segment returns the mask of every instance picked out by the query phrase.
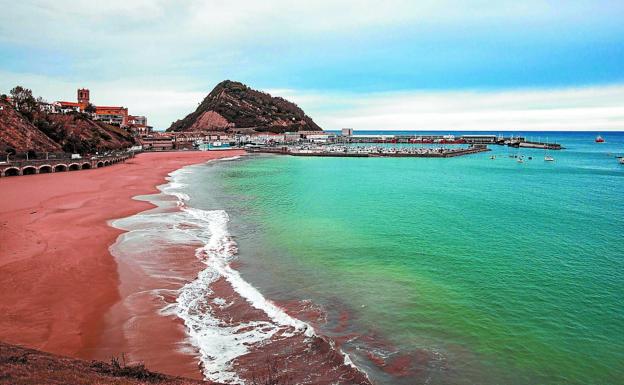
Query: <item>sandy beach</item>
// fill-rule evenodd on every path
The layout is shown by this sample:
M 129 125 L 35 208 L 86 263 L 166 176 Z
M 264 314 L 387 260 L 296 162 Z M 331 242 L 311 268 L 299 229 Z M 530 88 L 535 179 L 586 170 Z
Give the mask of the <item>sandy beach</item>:
M 109 249 L 122 231 L 109 226 L 108 220 L 125 217 L 153 207 L 147 202 L 132 200 L 134 196 L 158 192 L 156 186 L 162 184 L 169 173 L 184 166 L 219 158 L 240 155 L 243 151 L 220 151 L 216 152 L 181 152 L 141 154 L 125 163 L 95 170 L 6 178 L 0 179 L 0 290 L 0 340 L 65 355 L 82 358 L 103 358 L 112 353 L 120 354 L 125 351 L 123 336 L 112 331 L 111 309 L 123 300 L 124 293 L 133 291 L 124 287 L 128 281 L 122 282 L 122 275 L 131 280 L 133 275 L 117 264 Z M 168 352 L 170 367 L 161 370 L 200 377 L 195 359 L 177 352 Z M 171 335 L 172 339 L 181 338 L 181 328 L 166 318 L 154 316 L 151 323 L 154 334 L 169 328 L 178 332 Z M 153 356 L 164 356 L 158 349 L 168 345 L 145 339 L 144 348 Z

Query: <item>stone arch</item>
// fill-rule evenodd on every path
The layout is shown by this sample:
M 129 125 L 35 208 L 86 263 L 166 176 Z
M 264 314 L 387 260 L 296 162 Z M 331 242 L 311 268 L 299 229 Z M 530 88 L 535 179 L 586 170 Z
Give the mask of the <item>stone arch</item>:
M 86 162 L 82 164 L 81 169 L 85 170 L 86 169 L 91 169 L 91 164 L 88 162 Z
M 96 165 L 97 168 L 103 167 L 104 166 L 104 162 L 100 161 L 98 161 Z
M 54 172 L 63 172 L 67 171 L 67 165 L 63 164 L 58 164 L 54 166 Z
M 20 174 L 20 170 L 16 167 L 12 167 L 5 169 L 4 174 L 6 176 L 19 176 Z
M 111 163 L 107 160 L 105 161 L 104 162 L 104 166 L 109 166 L 110 164 Z
M 40 174 L 47 173 L 52 173 L 53 171 L 53 169 L 51 165 L 41 165 L 39 168 L 39 172 Z
M 76 163 L 73 163 L 69 165 L 68 168 L 69 171 L 73 171 L 80 170 L 80 165 Z
M 22 168 L 22 175 L 33 175 L 37 173 L 37 169 L 33 166 L 26 166 Z

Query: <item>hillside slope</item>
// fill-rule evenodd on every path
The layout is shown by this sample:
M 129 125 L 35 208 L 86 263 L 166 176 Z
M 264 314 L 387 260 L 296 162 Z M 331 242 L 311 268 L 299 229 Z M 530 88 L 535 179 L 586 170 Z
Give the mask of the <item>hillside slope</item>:
M 98 361 L 86 361 L 44 353 L 36 350 L 21 347 L 0 342 L 0 385 L 9 385 L 90 385 L 94 384 L 103 385 L 143 385 L 148 384 L 177 385 L 206 385 L 211 383 L 201 381 L 169 376 L 149 371 L 141 365 L 133 366 L 127 366 L 117 361 L 106 363 Z
M 131 146 L 136 142 L 131 133 L 126 130 L 100 122 L 91 120 L 87 115 L 78 113 L 64 114 L 53 114 L 38 111 L 30 114 L 28 118 L 15 109 L 11 104 L 4 100 L 0 99 L 0 153 L 13 152 L 22 153 L 30 151 L 41 152 L 95 153 L 97 151 L 115 150 Z
M 128 147 L 133 145 L 135 141 L 131 134 L 126 130 L 100 122 L 91 120 L 83 114 L 39 114 L 34 118 L 34 123 L 41 131 L 60 145 L 65 152 L 80 153 L 93 153 L 97 151 L 114 150 Z
M 0 153 L 7 152 L 8 149 L 12 149 L 18 152 L 26 152 L 32 149 L 39 152 L 54 152 L 61 151 L 61 146 L 52 140 L 26 119 L 7 102 L 0 99 Z
M 235 132 L 255 131 L 259 132 L 268 131 L 275 132 L 298 131 L 321 131 L 320 127 L 295 104 L 280 97 L 274 97 L 266 93 L 252 89 L 239 82 L 227 80 L 218 84 L 203 101 L 195 111 L 184 118 L 175 122 L 169 127 L 168 131 L 184 131 L 207 130 Z

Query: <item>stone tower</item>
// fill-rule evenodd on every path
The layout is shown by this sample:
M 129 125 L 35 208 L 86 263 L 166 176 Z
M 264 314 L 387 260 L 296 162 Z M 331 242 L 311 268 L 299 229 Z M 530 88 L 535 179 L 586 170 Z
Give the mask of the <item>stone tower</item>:
M 78 89 L 77 94 L 77 99 L 78 103 L 88 105 L 90 100 L 89 91 L 89 89 Z

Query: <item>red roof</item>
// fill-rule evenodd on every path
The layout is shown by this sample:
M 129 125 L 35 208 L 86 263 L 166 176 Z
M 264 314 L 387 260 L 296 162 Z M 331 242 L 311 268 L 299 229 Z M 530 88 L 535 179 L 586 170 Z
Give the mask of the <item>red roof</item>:
M 74 102 L 58 101 L 57 103 L 64 107 L 80 107 L 83 105 L 80 103 Z

